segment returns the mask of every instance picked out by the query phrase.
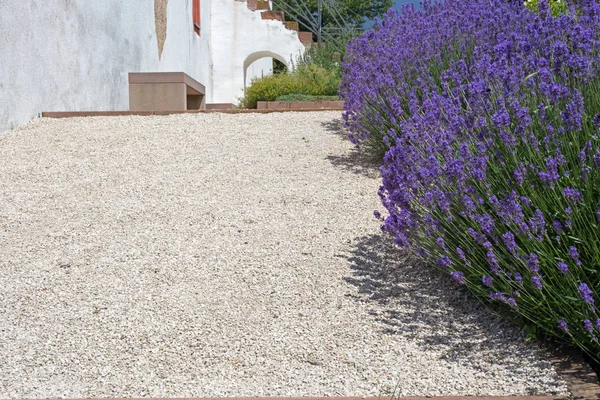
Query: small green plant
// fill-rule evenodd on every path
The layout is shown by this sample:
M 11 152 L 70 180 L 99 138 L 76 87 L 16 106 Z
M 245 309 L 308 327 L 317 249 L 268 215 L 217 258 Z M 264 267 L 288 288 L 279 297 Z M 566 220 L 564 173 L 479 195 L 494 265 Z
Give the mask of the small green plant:
M 565 0 L 549 0 L 548 2 L 552 15 L 556 17 L 561 14 L 567 13 L 567 6 Z M 528 0 L 524 1 L 525 8 L 526 7 L 535 12 L 537 12 L 539 8 L 539 0 Z
M 316 65 L 331 71 L 336 71 L 340 74 L 341 64 L 341 60 L 344 55 L 331 46 L 322 45 L 312 47 L 306 51 L 303 55 L 297 58 L 294 64 L 299 67 L 311 65 Z

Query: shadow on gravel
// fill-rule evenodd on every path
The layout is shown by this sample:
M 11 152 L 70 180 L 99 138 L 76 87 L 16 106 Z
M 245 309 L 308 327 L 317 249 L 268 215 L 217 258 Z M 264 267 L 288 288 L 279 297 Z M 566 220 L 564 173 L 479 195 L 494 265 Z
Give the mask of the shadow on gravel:
M 376 316 L 376 320 L 384 324 L 386 333 L 403 336 L 413 340 L 425 350 L 438 351 L 442 353 L 441 359 L 459 363 L 468 360 L 478 361 L 482 358 L 503 360 L 519 357 L 522 348 L 523 354 L 530 354 L 531 350 L 521 346 L 515 355 L 515 345 L 507 349 L 506 344 L 514 341 L 523 342 L 523 337 L 518 329 L 490 313 L 477 299 L 455 284 L 451 278 L 434 268 L 424 264 L 397 247 L 392 239 L 381 233 L 358 238 L 348 259 L 352 274 L 344 280 L 358 288 L 357 300 L 366 298 L 373 302 L 372 314 Z
M 379 167 L 379 163 L 371 159 L 365 154 L 360 152 L 355 148 L 354 148 L 346 154 L 339 155 L 339 154 L 327 156 L 326 159 L 334 166 L 349 172 L 366 176 L 372 178 L 377 178 L 380 176 Z M 326 131 L 340 137 L 344 140 L 349 141 L 347 130 L 344 128 L 342 119 L 337 118 L 330 121 L 323 122 L 322 125 Z

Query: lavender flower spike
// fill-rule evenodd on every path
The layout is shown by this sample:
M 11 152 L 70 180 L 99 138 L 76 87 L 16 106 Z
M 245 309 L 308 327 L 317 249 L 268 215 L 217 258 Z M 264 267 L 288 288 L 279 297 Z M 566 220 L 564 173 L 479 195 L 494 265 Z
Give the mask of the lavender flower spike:
M 569 271 L 568 266 L 568 265 L 562 262 L 558 262 L 557 265 L 558 269 L 565 275 L 567 275 Z
M 493 282 L 493 278 L 488 276 L 483 276 L 482 278 L 482 282 L 485 286 L 490 287 L 492 286 Z
M 451 277 L 459 284 L 462 285 L 466 284 L 465 283 L 464 273 L 459 271 L 453 271 L 450 273 Z
M 594 299 L 592 295 L 592 291 L 586 283 L 580 283 L 578 290 L 579 296 L 580 296 L 582 300 L 589 304 L 594 304 Z
M 569 332 L 566 321 L 564 319 L 560 319 L 559 321 L 558 319 L 558 325 L 565 333 Z

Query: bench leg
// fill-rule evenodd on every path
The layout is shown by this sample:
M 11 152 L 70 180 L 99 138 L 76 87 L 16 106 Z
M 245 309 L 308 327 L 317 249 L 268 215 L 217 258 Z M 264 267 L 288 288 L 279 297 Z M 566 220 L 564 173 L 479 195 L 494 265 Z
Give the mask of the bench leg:
M 197 110 L 206 109 L 205 100 L 205 96 L 203 95 L 187 95 L 187 110 Z

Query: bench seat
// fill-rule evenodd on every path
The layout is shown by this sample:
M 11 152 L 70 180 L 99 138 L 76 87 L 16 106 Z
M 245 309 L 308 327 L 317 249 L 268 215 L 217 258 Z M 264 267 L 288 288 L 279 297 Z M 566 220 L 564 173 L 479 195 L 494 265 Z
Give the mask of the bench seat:
M 150 73 L 129 73 L 129 101 L 130 111 L 173 111 L 202 110 L 206 108 L 205 101 L 205 87 L 201 84 L 183 72 L 152 72 Z

